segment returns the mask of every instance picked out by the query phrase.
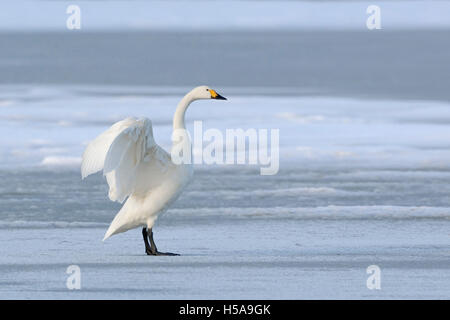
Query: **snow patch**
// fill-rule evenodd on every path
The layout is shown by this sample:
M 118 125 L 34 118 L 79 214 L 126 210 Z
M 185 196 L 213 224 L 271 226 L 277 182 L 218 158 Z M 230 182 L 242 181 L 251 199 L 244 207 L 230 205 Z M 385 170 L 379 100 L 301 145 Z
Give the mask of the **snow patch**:
M 42 160 L 41 165 L 46 166 L 62 166 L 66 167 L 68 166 L 70 167 L 77 166 L 81 165 L 81 157 L 74 157 L 54 156 L 50 156 L 46 157 Z

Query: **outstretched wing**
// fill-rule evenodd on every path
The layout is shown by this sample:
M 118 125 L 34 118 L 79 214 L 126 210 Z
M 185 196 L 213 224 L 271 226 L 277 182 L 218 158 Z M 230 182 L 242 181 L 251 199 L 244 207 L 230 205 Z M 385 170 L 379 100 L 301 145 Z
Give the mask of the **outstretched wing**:
M 140 186 L 142 190 L 142 175 L 151 179 L 144 179 L 147 188 L 153 184 L 147 180 L 154 180 L 153 185 L 157 184 L 161 175 L 164 174 L 171 163 L 169 154 L 154 142 L 151 120 L 143 118 L 138 120 L 130 118 L 117 123 L 93 141 L 86 150 L 86 166 L 84 166 L 85 158 L 83 154 L 82 176 L 86 176 L 103 168 L 103 173 L 106 177 L 109 187 L 109 198 L 114 201 L 122 202 Z M 91 155 L 94 151 L 96 146 L 98 151 L 96 156 Z
M 106 156 L 111 145 L 114 140 L 122 131 L 135 123 L 136 119 L 132 118 L 128 118 L 114 124 L 107 130 L 101 134 L 88 144 L 83 154 L 82 158 L 81 171 L 82 179 L 86 178 L 86 177 L 103 169 L 104 164 Z

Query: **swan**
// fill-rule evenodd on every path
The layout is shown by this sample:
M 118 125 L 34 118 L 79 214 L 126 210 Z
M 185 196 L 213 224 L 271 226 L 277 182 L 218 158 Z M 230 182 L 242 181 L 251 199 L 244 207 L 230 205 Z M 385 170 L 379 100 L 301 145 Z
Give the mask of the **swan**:
M 143 226 L 142 233 L 145 245 L 145 251 L 147 255 L 179 255 L 174 253 L 158 251 L 154 241 L 152 229 L 159 215 L 167 210 L 170 205 L 176 200 L 192 177 L 193 171 L 192 162 L 177 164 L 172 160 L 171 155 L 155 142 L 151 120 L 144 118 L 127 118 L 114 124 L 88 144 L 82 156 L 81 173 L 82 179 L 92 174 L 102 170 L 109 186 L 109 199 L 124 204 L 111 223 L 103 238 L 104 241 L 113 235 Z M 205 99 L 228 100 L 207 86 L 199 86 L 192 90 L 183 97 L 177 106 L 173 119 L 173 132 L 180 130 L 186 131 L 185 122 L 185 114 L 188 107 L 194 100 Z M 187 142 L 191 149 L 191 143 L 187 134 Z

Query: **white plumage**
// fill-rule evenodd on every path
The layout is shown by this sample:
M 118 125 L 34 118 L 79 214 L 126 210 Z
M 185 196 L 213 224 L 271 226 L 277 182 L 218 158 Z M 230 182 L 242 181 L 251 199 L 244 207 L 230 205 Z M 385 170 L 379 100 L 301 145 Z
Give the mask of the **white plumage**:
M 171 155 L 158 145 L 154 140 L 151 120 L 144 118 L 140 119 L 128 118 L 114 124 L 107 130 L 101 134 L 88 145 L 83 155 L 81 169 L 81 174 L 83 179 L 91 174 L 102 170 L 109 186 L 109 198 L 113 201 L 117 201 L 121 203 L 126 199 L 125 203 L 112 222 L 105 235 L 104 240 L 115 234 L 123 232 L 141 226 L 151 229 L 157 218 L 179 195 L 191 178 L 193 172 L 191 163 L 175 164 L 171 161 Z M 180 129 L 185 130 L 184 118 L 186 109 L 192 101 L 199 99 L 225 99 L 204 85 L 196 88 L 187 94 L 178 105 L 173 120 L 174 130 Z
M 109 199 L 122 203 L 129 196 L 125 204 L 115 218 L 105 235 L 104 240 L 114 234 L 126 231 L 133 228 L 145 225 L 151 228 L 159 213 L 175 200 L 182 188 L 188 181 L 192 171 L 185 165 L 176 166 L 171 161 L 170 155 L 154 142 L 151 121 L 145 118 L 141 119 L 128 118 L 114 124 L 106 131 L 89 144 L 83 155 L 82 170 L 81 168 L 83 178 L 102 169 L 109 186 Z

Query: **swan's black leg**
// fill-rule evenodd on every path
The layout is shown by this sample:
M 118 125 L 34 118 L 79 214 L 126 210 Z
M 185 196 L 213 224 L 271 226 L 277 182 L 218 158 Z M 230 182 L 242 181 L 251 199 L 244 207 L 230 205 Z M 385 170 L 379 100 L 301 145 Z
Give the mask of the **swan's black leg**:
M 178 256 L 178 254 L 167 252 L 159 252 L 157 249 L 155 242 L 154 242 L 152 229 L 149 229 L 148 233 L 146 228 L 144 228 L 143 231 L 144 240 L 146 247 L 146 251 L 147 255 L 155 255 L 164 256 L 162 255 L 171 256 Z M 147 236 L 150 241 L 150 244 L 148 243 Z
M 150 245 L 148 241 L 148 239 L 147 228 L 144 227 L 142 231 L 144 241 L 145 245 L 146 253 L 148 255 L 153 255 L 151 246 Z

